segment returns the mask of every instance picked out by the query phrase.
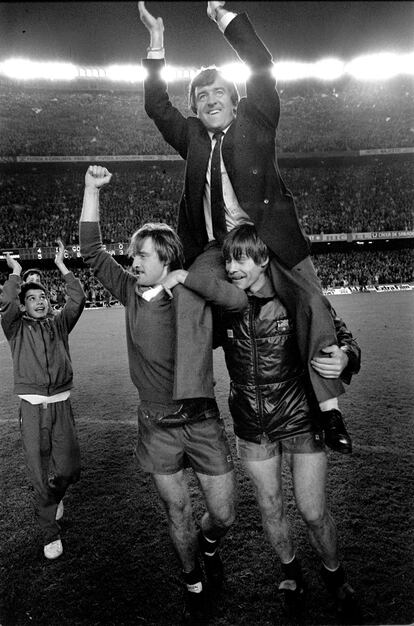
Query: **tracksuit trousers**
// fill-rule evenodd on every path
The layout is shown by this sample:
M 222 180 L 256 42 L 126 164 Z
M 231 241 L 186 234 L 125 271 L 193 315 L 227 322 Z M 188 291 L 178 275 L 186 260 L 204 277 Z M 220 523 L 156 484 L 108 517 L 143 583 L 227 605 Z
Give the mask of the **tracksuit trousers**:
M 59 538 L 60 527 L 55 519 L 57 507 L 66 492 L 69 485 L 80 479 L 80 451 L 70 399 L 59 402 L 33 405 L 25 400 L 21 400 L 19 411 L 19 420 L 24 456 L 29 478 L 34 490 L 34 503 L 36 515 L 42 532 L 45 545 Z

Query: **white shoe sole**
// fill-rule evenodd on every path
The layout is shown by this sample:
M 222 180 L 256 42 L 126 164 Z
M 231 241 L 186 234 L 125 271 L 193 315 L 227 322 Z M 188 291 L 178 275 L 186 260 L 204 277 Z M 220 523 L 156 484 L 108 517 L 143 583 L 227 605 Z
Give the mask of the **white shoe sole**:
M 63 501 L 61 500 L 58 505 L 55 517 L 55 520 L 58 521 L 63 518 L 64 512 L 64 508 Z
M 52 560 L 58 558 L 63 552 L 63 548 L 62 543 L 60 539 L 58 539 L 44 546 L 44 556 L 48 559 Z

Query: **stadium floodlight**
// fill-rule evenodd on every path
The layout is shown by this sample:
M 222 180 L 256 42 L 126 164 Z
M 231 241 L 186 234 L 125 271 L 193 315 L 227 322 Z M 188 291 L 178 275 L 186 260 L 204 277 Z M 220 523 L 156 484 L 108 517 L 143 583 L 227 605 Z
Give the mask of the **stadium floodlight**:
M 312 68 L 308 68 L 312 71 L 312 76 L 319 79 L 324 80 L 333 80 L 338 78 L 343 75 L 345 66 L 344 62 L 338 59 L 332 58 L 326 58 L 312 64 Z
M 106 74 L 104 69 L 99 67 L 77 67 L 78 74 L 78 78 L 93 79 L 106 79 Z
M 219 68 L 223 75 L 226 79 L 235 83 L 244 83 L 249 77 L 251 73 L 250 68 L 243 63 L 232 63 L 230 64 L 224 65 Z
M 12 58 L 5 61 L 1 64 L 1 72 L 5 75 L 11 78 L 21 80 L 45 79 L 52 80 L 64 80 L 66 81 L 75 79 L 78 75 L 78 70 L 76 66 L 70 63 L 50 62 L 38 62 L 27 59 L 17 58 Z
M 361 56 L 354 59 L 346 65 L 346 72 L 355 78 L 361 80 L 382 80 L 390 78 L 401 73 L 400 59 L 400 55 L 385 52 L 369 55 Z
M 273 73 L 276 79 L 287 82 L 315 78 L 321 80 L 335 80 L 347 73 L 360 80 L 385 80 L 400 74 L 414 75 L 414 52 L 403 54 L 385 52 L 358 57 L 347 63 L 335 58 L 322 59 L 316 62 L 282 61 L 274 62 Z M 139 65 L 111 65 L 106 68 L 98 67 L 80 67 L 66 62 L 39 62 L 22 58 L 11 58 L 0 62 L 0 73 L 16 80 L 47 79 L 53 81 L 71 81 L 78 78 L 108 79 L 115 82 L 139 83 L 145 79 L 147 71 Z M 188 82 L 201 70 L 190 67 L 180 67 L 167 65 L 162 72 L 163 77 L 167 82 L 184 81 Z M 239 62 L 221 66 L 220 69 L 227 78 L 237 83 L 244 83 L 252 72 L 246 64 Z
M 136 83 L 141 83 L 145 78 L 147 74 L 147 70 L 139 65 L 112 65 L 105 68 L 105 74 L 107 79 L 114 81 Z
M 275 63 L 274 74 L 277 80 L 288 81 L 293 81 L 302 79 L 315 78 L 322 80 L 333 80 L 338 78 L 343 75 L 345 65 L 343 61 L 335 58 L 328 58 L 312 63 L 283 61 Z
M 285 61 L 283 62 L 277 62 L 274 64 L 274 68 L 273 72 L 276 79 L 284 81 L 292 81 L 300 79 L 307 78 L 312 75 L 311 68 L 312 64 L 308 63 L 291 61 Z
M 414 75 L 414 52 L 412 52 L 404 55 L 400 55 L 399 61 L 400 71 L 401 73 Z
M 167 65 L 162 69 L 161 74 L 162 78 L 168 83 L 171 83 L 177 81 L 184 81 L 188 82 L 197 74 L 198 70 L 191 68 L 180 67 L 176 66 Z
M 181 81 L 185 81 L 187 82 L 191 80 L 195 74 L 196 74 L 197 70 L 188 68 L 180 67 L 176 67 L 175 70 L 175 80 Z

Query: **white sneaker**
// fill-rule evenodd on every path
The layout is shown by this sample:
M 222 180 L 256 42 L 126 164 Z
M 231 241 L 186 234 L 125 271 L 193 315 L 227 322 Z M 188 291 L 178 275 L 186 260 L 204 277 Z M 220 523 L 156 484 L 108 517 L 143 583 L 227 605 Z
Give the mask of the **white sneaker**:
M 63 500 L 61 500 L 58 505 L 56 513 L 55 518 L 56 521 L 60 520 L 63 516 L 64 512 L 64 509 Z
M 62 543 L 60 539 L 58 539 L 44 546 L 44 556 L 48 559 L 55 559 L 59 557 L 63 552 L 63 548 Z

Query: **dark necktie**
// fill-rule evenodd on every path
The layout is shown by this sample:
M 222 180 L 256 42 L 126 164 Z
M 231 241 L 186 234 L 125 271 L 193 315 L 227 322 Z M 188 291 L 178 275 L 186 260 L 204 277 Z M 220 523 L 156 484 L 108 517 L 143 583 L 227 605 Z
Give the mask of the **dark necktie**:
M 224 133 L 220 131 L 214 134 L 212 138 L 216 140 L 212 154 L 211 165 L 211 211 L 213 235 L 217 242 L 222 244 L 227 232 L 225 217 L 225 210 L 223 197 L 221 171 L 220 152 L 221 141 Z

